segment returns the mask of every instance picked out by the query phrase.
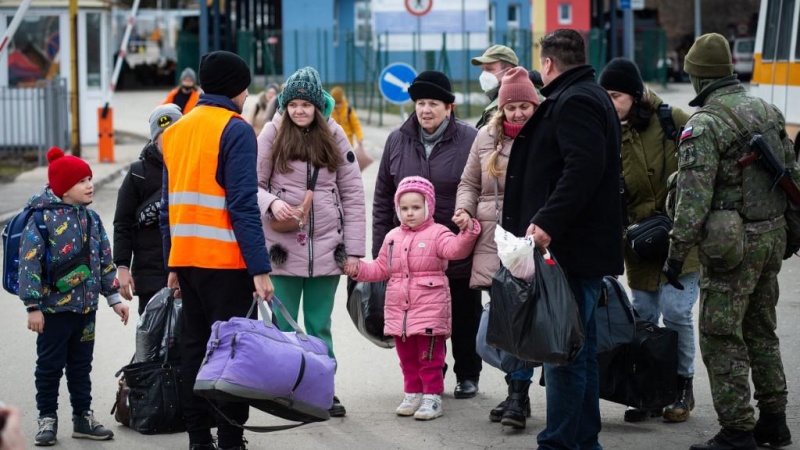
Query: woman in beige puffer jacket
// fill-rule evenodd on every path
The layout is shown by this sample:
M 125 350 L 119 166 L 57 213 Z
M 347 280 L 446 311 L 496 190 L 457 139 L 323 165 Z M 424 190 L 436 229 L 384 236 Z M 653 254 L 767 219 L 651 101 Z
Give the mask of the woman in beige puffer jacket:
M 503 78 L 498 95 L 499 109 L 495 116 L 479 132 L 473 144 L 457 190 L 454 221 L 462 230 L 473 217 L 481 223 L 481 232 L 474 251 L 470 287 L 476 289 L 488 289 L 491 285 L 493 276 L 500 266 L 494 235 L 496 225 L 501 217 L 506 170 L 513 142 L 539 104 L 539 98 L 526 70 L 522 68 L 511 68 Z M 526 427 L 526 418 L 530 416 L 530 400 L 528 392 L 533 374 L 532 364 L 504 353 L 501 357 L 501 367 L 506 373 L 508 388 L 508 397 L 490 412 L 490 421 L 520 429 Z
M 502 215 L 498 214 L 502 209 L 506 169 L 512 145 L 517 134 L 539 104 L 539 98 L 526 70 L 520 69 L 507 72 L 502 82 L 498 97 L 500 103 L 498 110 L 487 125 L 480 129 L 474 141 L 458 187 L 455 205 L 457 216 L 462 211 L 480 221 L 482 230 L 473 255 L 473 263 L 470 281 L 470 288 L 488 290 L 491 285 L 493 274 L 501 267 L 494 238 L 495 226 Z

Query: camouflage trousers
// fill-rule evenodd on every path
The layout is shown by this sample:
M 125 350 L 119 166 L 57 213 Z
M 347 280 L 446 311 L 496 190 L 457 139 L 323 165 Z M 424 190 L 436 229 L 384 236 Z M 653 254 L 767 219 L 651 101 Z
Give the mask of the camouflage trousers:
M 749 374 L 751 370 L 757 405 L 762 412 L 784 412 L 787 401 L 787 388 L 776 329 L 776 307 L 779 296 L 777 275 L 780 270 L 785 246 L 785 230 L 781 228 L 761 234 L 746 233 L 744 259 L 737 268 L 726 272 L 712 271 L 703 266 L 700 287 L 699 341 L 702 357 L 708 372 L 714 405 L 720 423 L 723 427 L 750 432 L 755 425 L 754 410 L 750 403 Z

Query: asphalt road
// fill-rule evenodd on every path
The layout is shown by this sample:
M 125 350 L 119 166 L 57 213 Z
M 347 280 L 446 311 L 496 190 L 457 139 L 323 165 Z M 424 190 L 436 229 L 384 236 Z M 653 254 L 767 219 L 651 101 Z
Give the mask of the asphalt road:
M 479 395 L 473 399 L 455 400 L 451 394 L 456 380 L 450 370 L 445 381 L 444 416 L 431 422 L 420 422 L 396 416 L 393 411 L 402 398 L 402 379 L 396 353 L 373 346 L 358 334 L 345 309 L 345 285 L 342 281 L 337 296 L 333 319 L 333 333 L 339 365 L 336 382 L 338 395 L 348 410 L 347 417 L 267 435 L 246 433 L 251 448 L 311 449 L 320 448 L 356 450 L 367 449 L 519 449 L 536 447 L 536 435 L 545 424 L 545 390 L 537 385 L 531 388 L 533 416 L 524 430 L 513 430 L 488 421 L 488 411 L 505 397 L 505 384 L 499 371 L 484 365 Z M 129 361 L 134 349 L 136 305 L 131 303 L 132 319 L 125 327 L 108 307 L 102 307 L 98 314 L 93 380 L 93 405 L 96 417 L 117 433 L 113 442 L 92 442 L 71 439 L 71 413 L 65 381 L 61 387 L 59 449 L 188 449 L 188 440 L 185 434 L 145 436 L 116 424 L 109 413 L 115 396 L 117 384 L 113 374 Z M 600 438 L 605 449 L 685 449 L 694 443 L 707 440 L 718 431 L 705 370 L 698 351 L 696 362 L 695 394 L 697 405 L 689 421 L 682 424 L 667 424 L 656 418 L 640 424 L 627 424 L 622 419 L 624 406 L 601 401 L 603 428 Z M 0 295 L 0 304 L 6 305 L 0 319 L 0 400 L 23 409 L 24 431 L 31 445 L 36 428 L 33 374 L 35 363 L 35 335 L 26 329 L 26 313 L 18 299 L 3 291 Z M 786 263 L 780 277 L 782 294 L 778 309 L 779 329 L 790 394 L 787 415 L 796 442 L 800 441 L 800 361 L 797 324 L 800 317 L 800 258 L 795 257 Z M 110 234 L 119 178 L 97 192 L 94 207 L 103 219 Z M 685 107 L 691 97 L 684 85 L 664 91 L 663 99 L 674 105 Z M 371 152 L 379 154 L 388 130 L 370 129 L 367 137 Z M 377 168 L 375 164 L 363 173 L 369 206 Z M 274 424 L 282 422 L 253 409 L 249 425 Z M 786 448 L 800 448 L 797 444 Z

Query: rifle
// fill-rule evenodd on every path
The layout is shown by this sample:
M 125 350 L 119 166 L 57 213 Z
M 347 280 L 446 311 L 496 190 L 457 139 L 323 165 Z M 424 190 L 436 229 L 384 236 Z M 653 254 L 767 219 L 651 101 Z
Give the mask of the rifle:
M 800 207 L 800 190 L 789 174 L 784 164 L 777 159 L 761 134 L 754 134 L 747 145 L 755 151 L 746 154 L 737 160 L 739 166 L 744 168 L 759 160 L 770 174 L 774 176 L 771 188 L 772 189 L 779 185 L 790 201 L 796 206 Z

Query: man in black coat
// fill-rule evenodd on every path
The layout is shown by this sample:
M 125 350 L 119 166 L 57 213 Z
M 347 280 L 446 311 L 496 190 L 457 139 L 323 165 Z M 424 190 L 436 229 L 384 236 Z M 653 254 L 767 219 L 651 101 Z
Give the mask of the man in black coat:
M 594 69 L 586 64 L 584 40 L 575 30 L 560 29 L 540 40 L 541 73 L 545 86 L 541 91 L 546 98 L 514 142 L 509 160 L 504 199 L 503 226 L 518 236 L 532 235 L 538 249 L 549 248 L 563 268 L 578 304 L 586 335 L 585 345 L 574 362 L 564 366 L 544 365 L 547 395 L 547 426 L 538 436 L 539 449 L 597 449 L 600 424 L 596 338 L 594 317 L 602 276 L 623 273 L 621 200 L 619 192 L 619 167 L 620 126 L 612 103 L 606 92 L 596 83 Z

